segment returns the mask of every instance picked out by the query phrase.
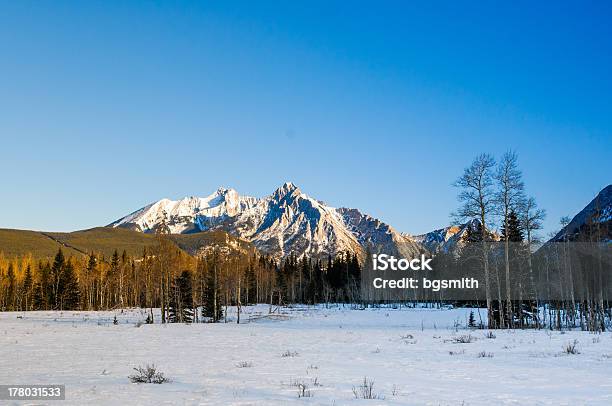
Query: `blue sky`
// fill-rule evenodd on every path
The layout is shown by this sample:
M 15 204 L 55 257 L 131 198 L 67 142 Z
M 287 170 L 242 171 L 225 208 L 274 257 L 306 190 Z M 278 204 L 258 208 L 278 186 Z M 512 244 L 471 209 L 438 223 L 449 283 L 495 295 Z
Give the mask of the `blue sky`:
M 510 148 L 518 152 L 528 191 L 548 213 L 545 232 L 555 230 L 560 216 L 575 214 L 612 180 L 612 24 L 612 6 L 605 3 L 472 3 L 460 5 L 455 2 L 409 5 L 404 2 L 141 2 L 3 2 L 0 8 L 0 180 L 0 227 L 64 231 L 104 225 L 154 200 L 208 194 L 223 185 L 253 196 L 264 196 L 289 179 L 307 193 L 334 206 L 356 207 L 387 222 L 403 232 L 420 233 L 446 225 L 457 204 L 452 182 L 480 151 L 499 155 Z

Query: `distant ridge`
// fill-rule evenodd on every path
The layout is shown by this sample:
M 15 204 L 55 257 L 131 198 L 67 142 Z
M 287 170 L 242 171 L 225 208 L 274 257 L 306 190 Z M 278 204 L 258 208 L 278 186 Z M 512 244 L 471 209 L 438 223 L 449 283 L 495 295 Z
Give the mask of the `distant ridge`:
M 597 195 L 588 205 L 572 218 L 570 222 L 553 237 L 550 241 L 556 242 L 565 240 L 572 241 L 576 241 L 586 237 L 588 235 L 596 237 L 601 241 L 612 241 L 612 185 L 608 185 L 600 191 Z
M 306 195 L 294 183 L 286 182 L 267 197 L 259 198 L 239 195 L 234 189 L 220 188 L 208 197 L 189 197 L 176 201 L 165 199 L 152 203 L 110 224 L 109 227 L 122 227 L 145 233 L 152 233 L 162 229 L 173 234 L 184 234 L 212 230 L 223 230 L 231 235 L 252 243 L 261 251 L 280 259 L 291 254 L 311 257 L 333 255 L 346 251 L 362 255 L 366 247 L 376 250 L 383 250 L 405 256 L 411 256 L 423 250 L 422 246 L 409 237 L 402 235 L 389 225 L 356 209 L 334 208 Z

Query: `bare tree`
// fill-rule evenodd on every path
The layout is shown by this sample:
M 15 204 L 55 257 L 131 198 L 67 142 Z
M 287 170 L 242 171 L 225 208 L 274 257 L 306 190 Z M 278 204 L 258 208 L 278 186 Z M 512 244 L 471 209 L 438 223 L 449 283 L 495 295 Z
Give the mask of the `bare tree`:
M 568 280 L 568 289 L 570 297 L 571 303 L 571 308 L 567 315 L 573 324 L 575 321 L 575 316 L 576 304 L 574 286 L 574 281 L 571 261 L 569 253 L 570 253 L 569 244 L 569 234 L 570 230 L 568 229 L 571 219 L 569 216 L 563 216 L 560 220 L 560 224 L 563 230 L 564 228 L 563 237 L 563 267 L 566 273 Z
M 537 299 L 539 296 L 534 279 L 532 255 L 532 245 L 534 242 L 538 242 L 535 233 L 542 228 L 542 222 L 546 215 L 545 210 L 538 208 L 536 201 L 534 197 L 528 197 L 521 206 L 520 214 L 520 218 L 525 234 L 527 246 L 527 259 L 528 269 L 531 287 L 534 291 L 534 295 Z M 540 327 L 539 312 L 534 312 L 536 319 L 535 321 L 538 328 Z M 536 310 L 539 309 L 539 303 L 536 303 Z
M 522 174 L 518 167 L 518 156 L 514 151 L 509 151 L 504 154 L 499 162 L 495 178 L 497 182 L 498 189 L 495 196 L 495 205 L 497 214 L 501 216 L 502 223 L 506 231 L 504 237 L 505 286 L 507 313 L 508 319 L 511 327 L 513 324 L 513 316 L 511 296 L 509 245 L 509 216 L 512 211 L 518 211 L 519 207 L 523 204 L 525 199 L 524 190 L 524 184 L 522 180 Z
M 487 225 L 490 221 L 489 217 L 493 208 L 494 199 L 493 182 L 493 169 L 495 166 L 495 160 L 490 154 L 482 154 L 475 158 L 471 165 L 465 169 L 463 175 L 454 182 L 453 186 L 460 188 L 458 199 L 461 204 L 459 208 L 452 216 L 461 222 L 476 219 L 480 221 L 482 228 L 482 258 L 485 280 L 485 291 L 488 314 L 488 326 L 494 325 L 489 269 L 488 249 L 488 238 Z

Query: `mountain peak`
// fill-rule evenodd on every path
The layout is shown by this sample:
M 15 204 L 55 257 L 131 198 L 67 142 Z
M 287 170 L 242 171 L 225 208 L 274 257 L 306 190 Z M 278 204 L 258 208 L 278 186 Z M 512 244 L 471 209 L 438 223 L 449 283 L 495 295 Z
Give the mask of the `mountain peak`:
M 223 187 L 225 186 L 221 186 L 217 188 L 217 190 L 212 194 L 214 195 L 218 195 L 220 196 L 233 193 L 237 193 L 235 189 L 231 188 Z
M 276 189 L 276 191 L 272 195 L 280 199 L 288 195 L 297 194 L 301 193 L 300 189 L 294 184 L 291 182 L 285 182 L 283 185 Z

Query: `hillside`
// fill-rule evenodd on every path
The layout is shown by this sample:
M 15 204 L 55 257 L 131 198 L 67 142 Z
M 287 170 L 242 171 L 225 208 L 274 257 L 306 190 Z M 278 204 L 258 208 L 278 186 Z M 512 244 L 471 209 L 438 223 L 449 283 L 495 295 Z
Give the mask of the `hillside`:
M 612 241 L 612 185 L 608 185 L 600 191 L 596 197 L 576 215 L 572 219 L 568 224 L 553 237 L 550 241 L 562 241 L 566 240 L 573 241 L 588 240 L 592 239 L 602 241 Z
M 153 247 L 156 243 L 155 235 L 148 235 L 124 229 L 112 229 L 100 227 L 91 229 L 78 231 L 67 233 L 46 233 L 46 234 L 67 246 L 83 254 L 87 254 L 91 252 L 99 252 L 107 256 L 111 256 L 115 249 L 121 251 L 125 250 L 129 255 L 137 257 L 141 255 L 145 247 Z
M 106 256 L 111 256 L 115 249 L 121 251 L 125 250 L 131 256 L 138 257 L 142 254 L 145 247 L 152 247 L 157 243 L 155 235 L 143 233 L 121 228 L 114 228 L 101 227 L 67 233 L 4 229 L 0 229 L 0 252 L 9 257 L 24 255 L 30 253 L 36 258 L 49 258 L 54 256 L 61 246 L 66 255 L 85 255 L 91 252 L 101 253 Z M 179 235 L 171 235 L 171 239 L 178 247 L 191 255 L 197 255 L 208 252 L 212 247 L 218 247 L 224 253 L 240 252 L 244 253 L 255 252 L 255 248 L 251 244 L 229 235 L 222 231 L 213 231 L 193 234 Z
M 174 234 L 170 235 L 170 239 L 179 247 L 190 255 L 195 256 L 211 253 L 214 248 L 219 249 L 219 252 L 225 255 L 238 253 L 243 254 L 255 254 L 257 250 L 254 245 L 246 241 L 230 235 L 224 231 L 217 230 L 190 234 Z
M 0 229 L 0 252 L 9 257 L 19 256 L 31 253 L 36 258 L 46 258 L 54 256 L 61 246 L 67 255 L 81 255 L 76 250 L 63 246 L 57 241 L 41 232 L 25 230 L 5 229 Z

